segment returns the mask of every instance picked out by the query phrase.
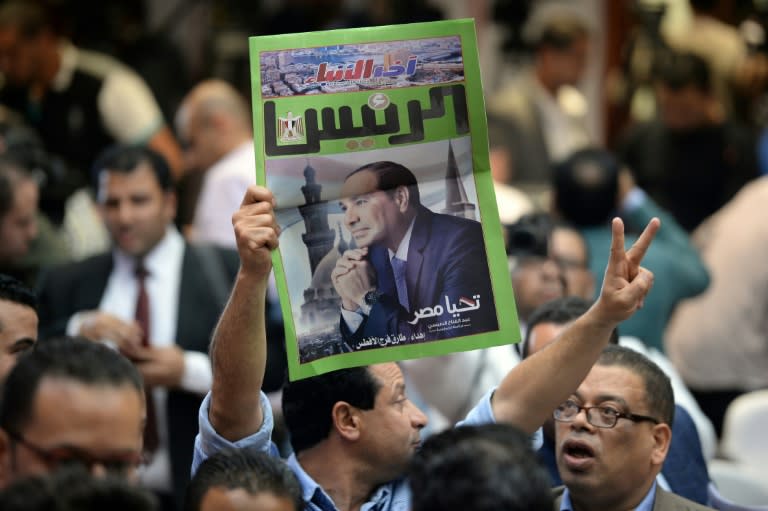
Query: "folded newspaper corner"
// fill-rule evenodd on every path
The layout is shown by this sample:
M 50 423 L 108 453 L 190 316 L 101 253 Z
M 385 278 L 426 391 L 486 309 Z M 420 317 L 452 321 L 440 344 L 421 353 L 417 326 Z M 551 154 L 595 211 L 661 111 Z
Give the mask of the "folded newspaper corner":
M 280 247 L 272 256 L 285 324 L 289 375 L 294 380 L 342 368 L 476 349 L 520 341 L 520 334 L 490 172 L 486 121 L 473 20 L 446 21 L 250 38 L 250 48 L 257 182 L 272 189 L 279 205 Z

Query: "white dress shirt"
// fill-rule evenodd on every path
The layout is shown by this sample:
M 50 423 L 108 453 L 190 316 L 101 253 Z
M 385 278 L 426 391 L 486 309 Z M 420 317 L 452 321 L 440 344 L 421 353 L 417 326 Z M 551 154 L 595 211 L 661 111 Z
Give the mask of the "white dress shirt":
M 242 144 L 223 157 L 208 169 L 205 175 L 196 207 L 194 222 L 194 239 L 236 249 L 236 242 L 232 226 L 232 216 L 239 208 L 246 190 L 248 186 L 256 183 L 255 158 L 254 149 L 252 140 Z
M 150 305 L 150 330 L 149 341 L 152 347 L 167 347 L 175 344 L 181 282 L 182 265 L 185 247 L 184 240 L 175 227 L 168 226 L 165 237 L 144 258 L 144 265 L 148 272 L 145 283 Z M 138 283 L 135 275 L 136 259 L 115 248 L 113 252 L 113 267 L 99 305 L 99 311 L 110 313 L 127 322 L 134 321 L 138 290 Z M 166 409 L 167 389 L 155 387 L 153 391 L 159 437 L 159 446 L 151 462 L 142 473 L 141 478 L 143 484 L 154 490 L 168 492 L 172 490 Z M 212 382 L 212 372 L 209 357 L 205 352 L 184 351 L 184 369 L 180 386 L 184 390 L 204 395 L 210 389 Z M 83 319 L 79 312 L 71 318 L 68 324 L 67 333 L 73 335 L 78 333 Z M 103 339 L 106 343 L 115 345 L 110 339 Z

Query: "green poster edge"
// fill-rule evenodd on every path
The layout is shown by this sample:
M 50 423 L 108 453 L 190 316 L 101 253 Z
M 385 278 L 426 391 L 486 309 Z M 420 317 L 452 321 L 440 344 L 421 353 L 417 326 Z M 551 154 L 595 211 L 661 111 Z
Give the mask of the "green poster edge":
M 456 35 L 461 37 L 465 80 L 472 146 L 473 173 L 479 206 L 482 210 L 482 225 L 497 312 L 499 329 L 493 332 L 437 341 L 333 355 L 302 364 L 300 362 L 293 321 L 285 320 L 286 353 L 288 360 L 289 379 L 293 380 L 305 378 L 344 368 L 407 359 L 412 359 L 517 343 L 522 340 L 519 325 L 490 169 L 487 126 L 474 19 L 462 19 L 432 22 L 268 36 L 249 37 L 251 79 L 253 103 L 254 147 L 256 158 L 256 182 L 263 187 L 266 183 L 266 160 L 262 141 L 257 135 L 263 122 L 263 112 L 261 98 L 261 78 L 259 70 L 259 53 L 264 51 L 346 44 L 359 44 L 377 41 L 430 38 Z M 285 269 L 278 250 L 272 251 L 272 259 L 283 318 L 293 318 L 285 274 Z

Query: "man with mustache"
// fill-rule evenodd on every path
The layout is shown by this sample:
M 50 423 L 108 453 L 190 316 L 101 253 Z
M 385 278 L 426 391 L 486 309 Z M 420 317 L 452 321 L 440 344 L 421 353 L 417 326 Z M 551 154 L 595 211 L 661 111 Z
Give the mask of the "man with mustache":
M 306 511 L 405 511 L 410 509 L 410 489 L 404 475 L 409 460 L 420 443 L 420 432 L 428 419 L 407 396 L 404 378 L 397 364 L 386 363 L 340 370 L 288 383 L 283 392 L 283 409 L 294 453 L 286 462 L 299 479 Z M 278 245 L 278 228 L 273 209 L 276 200 L 268 189 L 252 185 L 246 193 L 241 208 L 232 216 L 241 264 L 230 299 L 217 326 L 212 343 L 213 384 L 199 411 L 200 432 L 196 440 L 192 472 L 208 457 L 228 448 L 242 448 L 278 454 L 271 437 L 274 421 L 271 406 L 261 390 L 266 366 L 265 299 L 272 252 Z M 514 367 L 496 388 L 488 392 L 466 417 L 465 424 L 511 423 L 531 435 L 557 405 L 582 381 L 606 344 L 614 327 L 635 312 L 653 284 L 653 275 L 639 265 L 661 223 L 654 218 L 635 244 L 625 252 L 623 223 L 615 218 L 612 225 L 614 239 L 601 297 L 583 316 L 574 321 L 548 349 Z
M 699 510 L 710 509 L 661 489 L 656 481 L 668 452 L 672 436 L 671 428 L 674 414 L 674 396 L 668 377 L 644 356 L 628 348 L 611 345 L 605 348 L 586 378 L 571 396 L 554 411 L 557 466 L 565 486 L 557 490 L 556 510 L 565 511 L 585 511 L 634 509 L 646 511 L 662 511 L 678 509 Z

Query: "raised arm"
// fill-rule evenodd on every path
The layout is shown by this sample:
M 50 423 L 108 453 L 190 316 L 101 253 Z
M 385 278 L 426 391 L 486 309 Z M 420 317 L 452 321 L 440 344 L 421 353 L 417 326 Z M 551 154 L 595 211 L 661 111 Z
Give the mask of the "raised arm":
M 211 356 L 213 375 L 209 420 L 220 436 L 232 442 L 258 431 L 263 419 L 260 403 L 260 393 L 264 376 L 267 350 L 266 346 L 265 309 L 268 276 L 271 269 L 271 251 L 277 247 L 279 230 L 273 212 L 273 195 L 265 188 L 254 185 L 248 188 L 240 208 L 232 217 L 241 264 L 232 293 L 215 330 L 211 347 Z
M 590 309 L 566 328 L 555 341 L 546 348 L 526 359 L 510 371 L 494 393 L 491 404 L 497 422 L 511 423 L 531 433 L 539 427 L 559 404 L 563 402 L 579 385 L 586 376 L 602 350 L 608 343 L 611 332 L 619 323 L 632 315 L 642 304 L 653 283 L 653 274 L 639 265 L 660 226 L 660 221 L 656 218 L 652 219 L 634 245 L 625 252 L 624 247 L 624 227 L 620 218 L 614 218 L 612 224 L 612 240 L 611 251 L 600 296 Z

